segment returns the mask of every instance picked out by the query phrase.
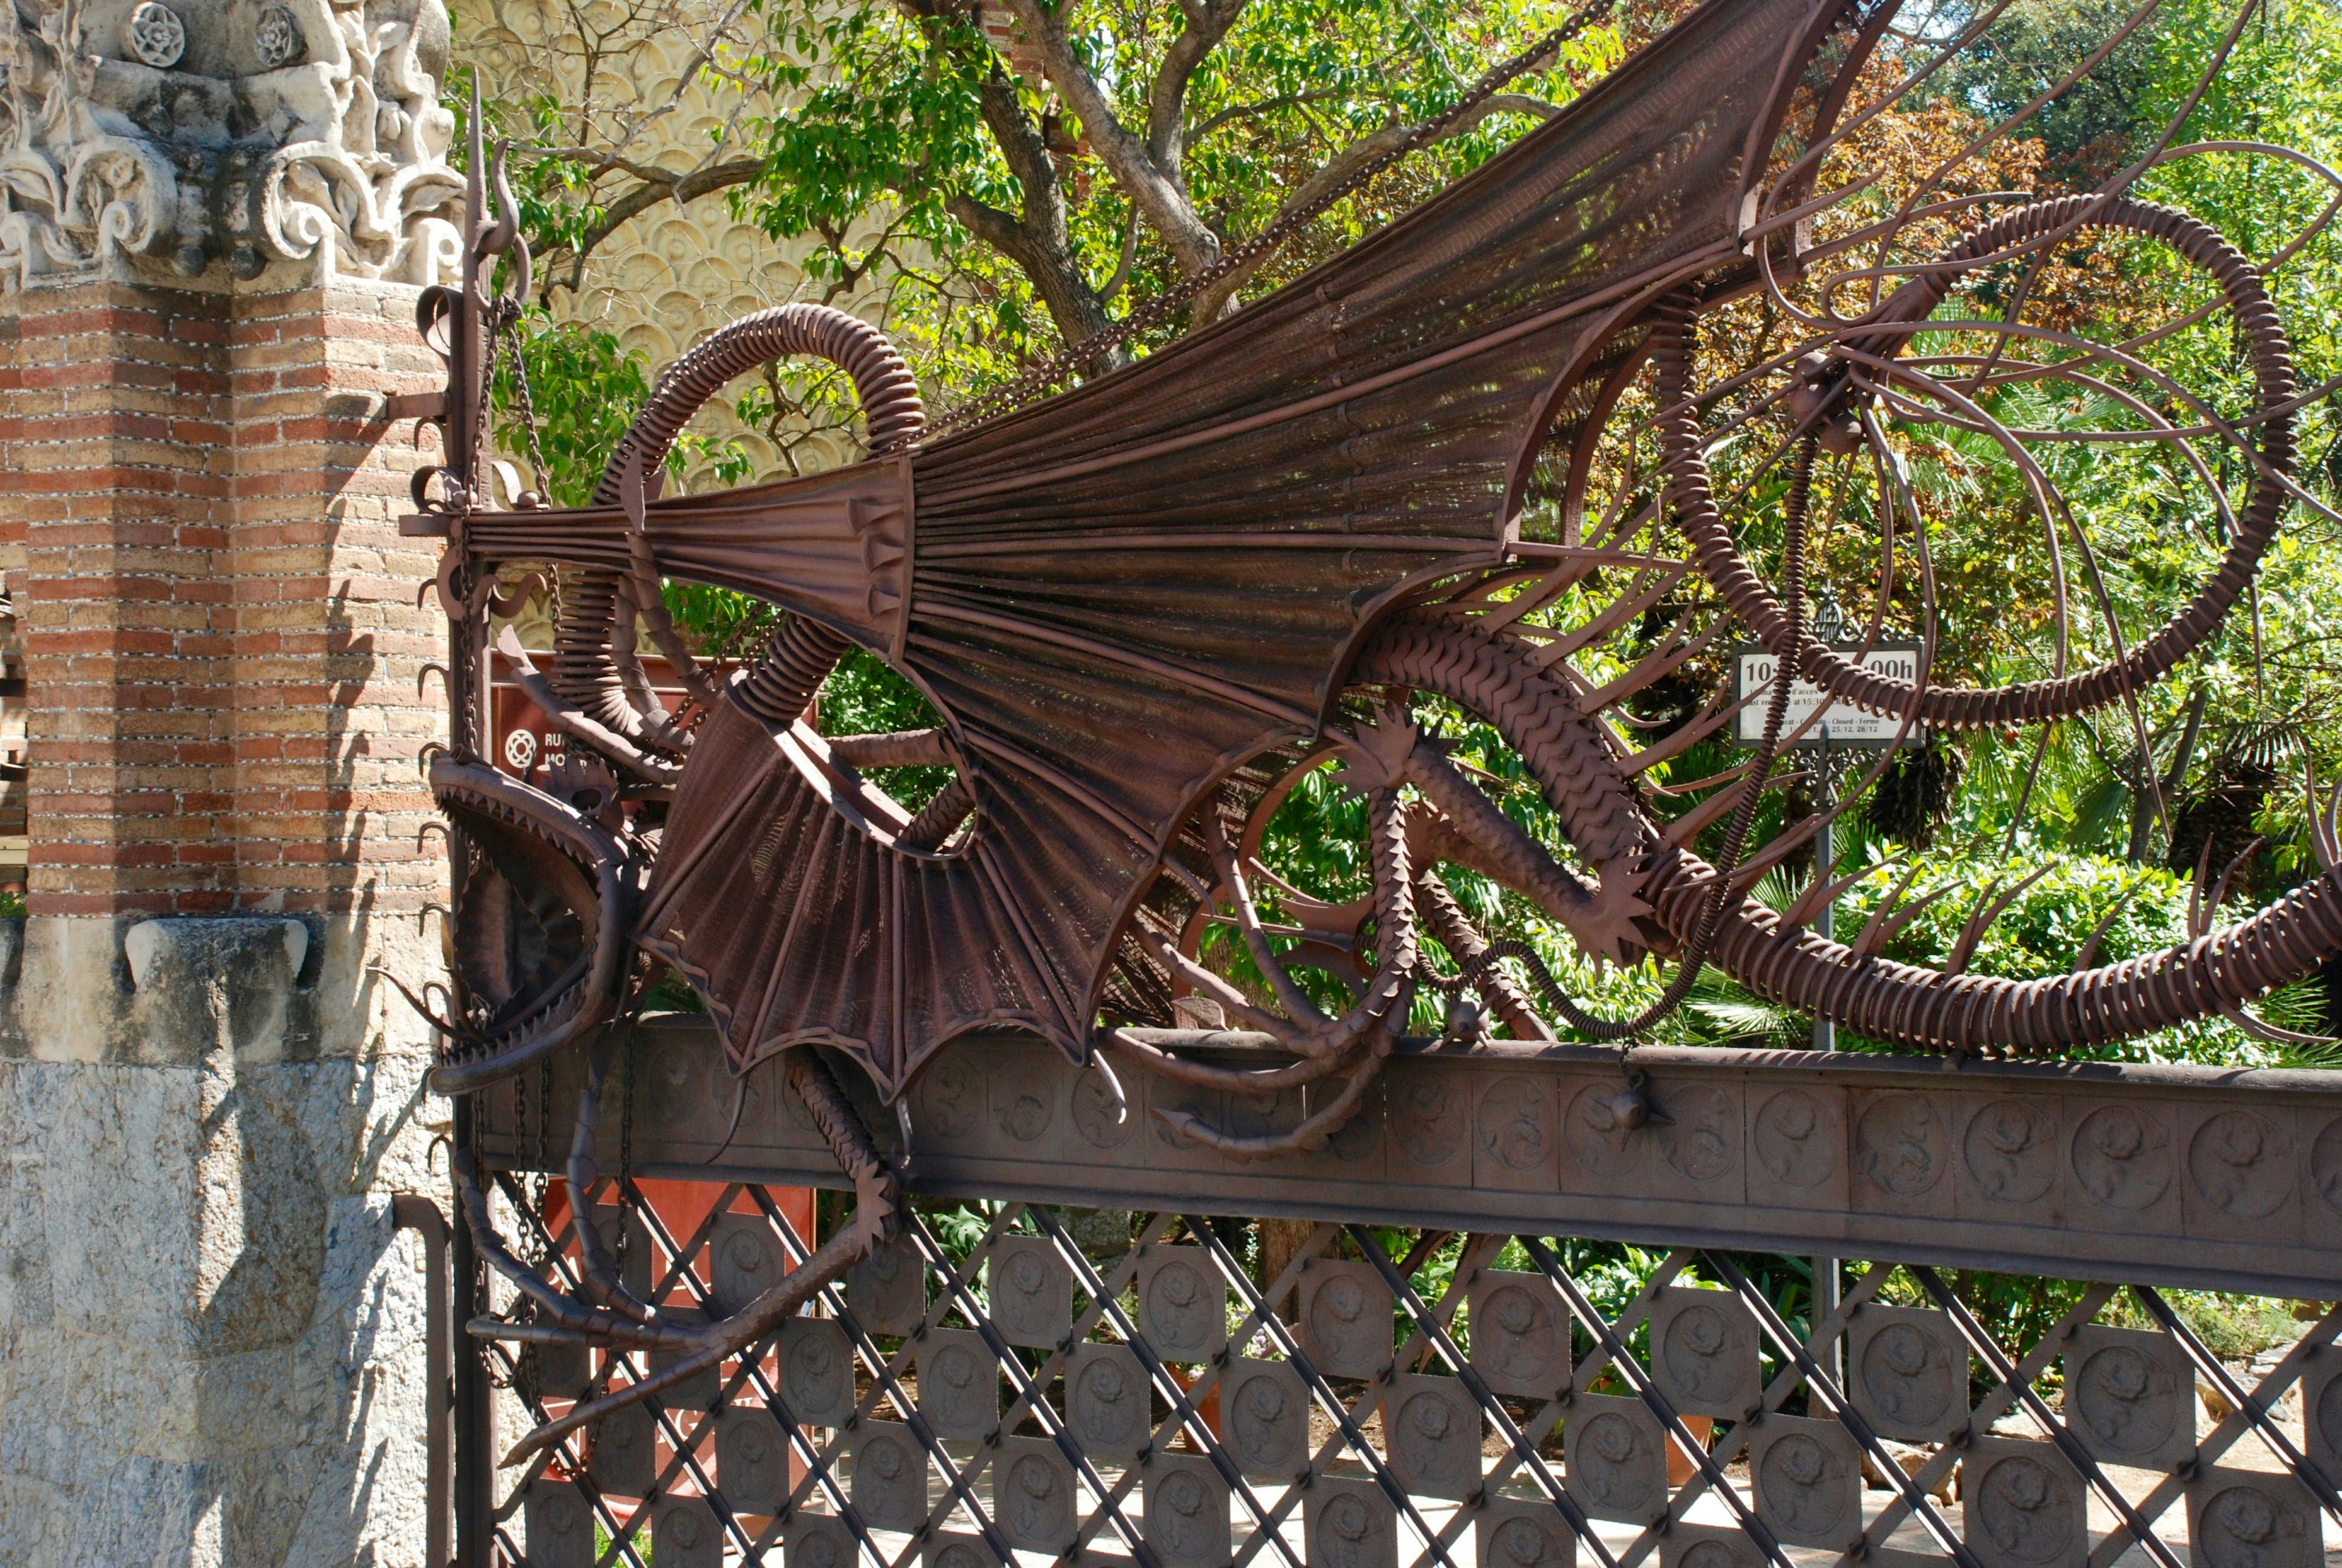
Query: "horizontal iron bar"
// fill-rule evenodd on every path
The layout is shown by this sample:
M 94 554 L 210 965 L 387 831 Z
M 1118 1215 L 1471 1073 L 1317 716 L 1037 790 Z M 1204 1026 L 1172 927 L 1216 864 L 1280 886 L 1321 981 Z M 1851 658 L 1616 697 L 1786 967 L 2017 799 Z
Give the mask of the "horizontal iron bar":
M 1125 1069 L 1129 1111 L 1121 1118 L 1104 1076 L 1025 1036 L 968 1035 L 938 1052 L 908 1093 L 911 1190 L 934 1196 L 1289 1217 L 1623 1240 L 1646 1244 L 1897 1259 L 1950 1266 L 2326 1299 L 2342 1295 L 2342 1074 L 2090 1064 L 1947 1063 L 1860 1054 L 1649 1048 L 1630 1054 L 1656 1114 L 1638 1126 L 1619 1054 L 1603 1048 L 1502 1044 L 1466 1052 L 1412 1044 L 1393 1060 L 1359 1117 L 1322 1152 L 1241 1164 L 1186 1139 L 1156 1113 L 1186 1112 L 1245 1133 L 1286 1129 L 1342 1089 L 1338 1081 L 1259 1097 L 1204 1091 Z M 735 1080 L 705 1019 L 675 1014 L 637 1024 L 633 1169 L 641 1175 L 843 1187 L 846 1183 L 773 1062 Z M 553 1169 L 577 1101 L 578 1069 L 557 1068 L 550 1105 L 529 1105 L 524 1126 L 555 1133 L 515 1148 L 513 1094 L 483 1094 L 484 1154 L 505 1168 Z M 1222 1065 L 1262 1068 L 1286 1060 L 1224 1032 L 1198 1033 L 1183 1046 Z M 844 1074 L 890 1157 L 899 1152 L 898 1119 L 856 1074 Z M 599 1158 L 616 1159 L 621 1106 L 606 1101 Z

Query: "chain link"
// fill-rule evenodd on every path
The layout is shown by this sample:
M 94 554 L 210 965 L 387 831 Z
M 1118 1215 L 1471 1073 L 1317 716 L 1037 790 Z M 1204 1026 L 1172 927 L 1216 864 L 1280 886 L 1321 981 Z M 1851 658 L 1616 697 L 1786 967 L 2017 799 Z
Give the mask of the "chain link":
M 497 332 L 493 313 L 489 318 L 488 363 L 476 413 L 471 449 L 472 472 L 467 494 L 461 499 L 464 512 L 482 510 L 485 504 L 493 503 L 493 485 L 485 478 L 486 458 L 493 452 L 491 414 L 492 392 L 497 347 Z
M 549 1108 L 552 1103 L 554 1084 L 554 1070 L 550 1056 L 541 1060 L 539 1073 L 539 1104 L 542 1108 L 537 1125 L 535 1154 L 537 1166 L 541 1172 L 548 1168 L 548 1144 Z
M 633 1136 L 636 1104 L 636 1081 L 633 1047 L 629 1041 L 623 1071 L 621 1137 L 619 1176 L 622 1188 L 631 1181 Z
M 628 1223 L 626 1206 L 633 1168 L 632 1154 L 636 1102 L 635 1054 L 631 1040 L 626 1045 L 622 1074 L 622 1100 L 619 1163 L 616 1194 L 618 1216 L 618 1241 L 614 1250 L 616 1268 L 622 1278 L 634 1227 Z
M 536 1223 L 531 1226 L 532 1240 L 529 1261 L 540 1274 L 545 1273 L 545 1266 L 551 1254 L 549 1240 L 544 1233 L 549 1182 L 545 1174 L 539 1171 L 527 1178 L 522 1183 Z
M 491 307 L 491 380 L 495 362 L 501 356 L 510 366 L 515 402 L 537 495 L 547 505 L 553 502 L 549 473 L 541 444 L 539 425 L 520 340 L 518 324 L 521 313 L 517 304 L 500 300 Z M 550 623 L 558 627 L 561 615 L 560 571 L 549 563 L 545 575 Z M 543 1128 L 539 1129 L 539 1154 L 543 1154 Z M 545 1103 L 549 1104 L 550 1080 L 547 1076 Z
M 1371 157 L 1326 191 L 1276 218 L 1248 240 L 1224 254 L 1211 266 L 1130 312 L 1120 321 L 1091 337 L 1066 345 L 1014 380 L 956 408 L 925 433 L 926 439 L 1014 411 L 1066 379 L 1073 370 L 1127 344 L 1134 336 L 1160 325 L 1212 285 L 1267 255 L 1305 225 L 1416 151 L 1442 136 L 1455 124 L 1611 12 L 1616 0 L 1596 0 L 1519 53 L 1492 65 L 1446 110 L 1413 128 L 1404 139 Z
M 489 371 L 491 385 L 499 358 L 510 367 L 514 401 L 520 423 L 537 496 L 549 504 L 552 499 L 549 474 L 541 444 L 538 424 L 519 335 L 520 307 L 516 302 L 499 299 L 489 306 L 490 365 Z M 485 446 L 486 410 L 483 405 L 483 442 Z
M 545 1173 L 552 1087 L 550 1062 L 546 1062 L 540 1072 L 533 1143 L 535 1170 L 519 1177 L 523 1201 L 534 1223 L 526 1227 L 526 1239 L 522 1248 L 523 1261 L 542 1275 L 552 1253 L 544 1226 L 548 1183 Z M 526 1156 L 532 1145 L 530 1104 L 525 1077 L 514 1079 L 514 1130 L 513 1147 L 515 1156 Z M 520 1303 L 524 1313 L 533 1310 L 525 1296 Z
M 513 1082 L 514 1116 L 515 1120 L 514 1150 L 517 1155 L 528 1146 L 529 1099 L 525 1080 L 516 1075 Z M 535 1227 L 530 1227 L 524 1246 L 524 1260 L 534 1268 L 542 1263 L 544 1256 L 542 1239 L 535 1234 Z M 522 1183 L 525 1193 L 527 1181 L 524 1176 Z M 541 1207 L 533 1217 L 542 1217 Z
M 542 447 L 530 384 L 515 331 L 510 355 L 515 401 L 520 415 L 528 458 L 538 497 L 550 505 L 552 500 L 549 473 Z

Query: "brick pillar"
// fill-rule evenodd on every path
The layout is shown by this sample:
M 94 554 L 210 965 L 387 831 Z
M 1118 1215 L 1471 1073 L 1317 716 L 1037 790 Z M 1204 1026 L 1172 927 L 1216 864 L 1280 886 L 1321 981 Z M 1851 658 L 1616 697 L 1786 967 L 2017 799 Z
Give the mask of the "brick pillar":
M 417 603 L 437 564 L 436 542 L 399 538 L 396 517 L 414 510 L 409 478 L 420 463 L 413 424 L 393 430 L 381 416 L 386 393 L 435 389 L 443 375 L 415 333 L 415 289 L 381 284 L 312 289 L 241 298 L 230 327 L 235 454 L 227 574 L 235 623 L 231 819 L 236 850 L 234 906 L 242 911 L 419 921 L 426 903 L 445 898 L 445 860 L 438 844 L 417 847 L 418 828 L 437 817 L 416 761 L 421 747 L 445 735 L 445 685 L 424 672 L 445 655 L 445 619 L 435 597 Z
M 29 284 L 0 304 L 0 551 L 25 645 L 30 761 L 28 917 L 0 944 L 0 1562 L 16 1565 L 418 1563 L 423 1538 L 423 1274 L 390 1227 L 389 1193 L 445 1189 L 425 1154 L 445 1109 L 423 1093 L 426 1033 L 374 966 L 417 985 L 439 971 L 445 865 L 415 756 L 444 727 L 444 688 L 417 679 L 445 646 L 436 606 L 416 607 L 436 553 L 396 535 L 411 469 L 432 454 L 380 417 L 385 394 L 432 387 L 437 370 L 414 335 L 415 288 L 286 263 L 242 283 L 219 269 L 192 283 L 121 268 L 77 282 Z
M 232 521 L 225 295 L 162 293 L 94 282 L 27 296 L 18 325 L 13 484 L 23 564 L 11 574 L 26 652 L 30 768 L 28 910 L 37 917 L 107 917 L 121 914 L 224 913 L 230 905 L 228 694 L 232 684 L 233 607 L 224 570 Z
M 15 326 L 14 415 L 5 433 L 15 504 L 0 544 L 23 552 L 9 563 L 26 646 L 33 749 L 29 907 L 33 916 L 255 913 L 305 916 L 418 912 L 445 881 L 440 858 L 416 851 L 413 834 L 432 812 L 414 756 L 445 725 L 438 688 L 417 697 L 418 674 L 445 647 L 439 614 L 415 602 L 435 557 L 395 532 L 416 454 L 379 416 L 385 391 L 428 387 L 437 368 L 415 337 L 410 288 L 370 282 L 245 295 L 95 283 L 33 294 Z

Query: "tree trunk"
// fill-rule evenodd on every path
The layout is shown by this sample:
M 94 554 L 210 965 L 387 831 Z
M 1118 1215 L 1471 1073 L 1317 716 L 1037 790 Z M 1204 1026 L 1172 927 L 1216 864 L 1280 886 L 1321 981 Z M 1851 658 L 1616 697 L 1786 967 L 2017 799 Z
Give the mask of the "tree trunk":
M 1316 1228 L 1313 1222 L 1264 1218 L 1258 1222 L 1260 1232 L 1260 1259 L 1258 1283 L 1265 1293 L 1292 1263 Z M 1267 1303 L 1272 1310 L 1277 1309 L 1281 1303 L 1274 1300 Z

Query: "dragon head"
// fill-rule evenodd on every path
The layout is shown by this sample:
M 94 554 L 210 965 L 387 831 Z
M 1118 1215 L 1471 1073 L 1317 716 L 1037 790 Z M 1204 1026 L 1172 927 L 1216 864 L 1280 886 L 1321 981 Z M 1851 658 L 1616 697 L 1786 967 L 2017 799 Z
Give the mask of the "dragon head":
M 454 965 L 460 1005 L 445 1053 L 432 1073 L 433 1088 L 448 1094 L 476 1089 L 578 1038 L 617 1014 L 629 964 L 632 925 L 645 866 L 615 822 L 616 783 L 590 764 L 555 768 L 544 789 L 504 774 L 484 762 L 441 755 L 431 764 L 430 783 L 440 810 L 459 828 L 471 852 L 454 920 Z

